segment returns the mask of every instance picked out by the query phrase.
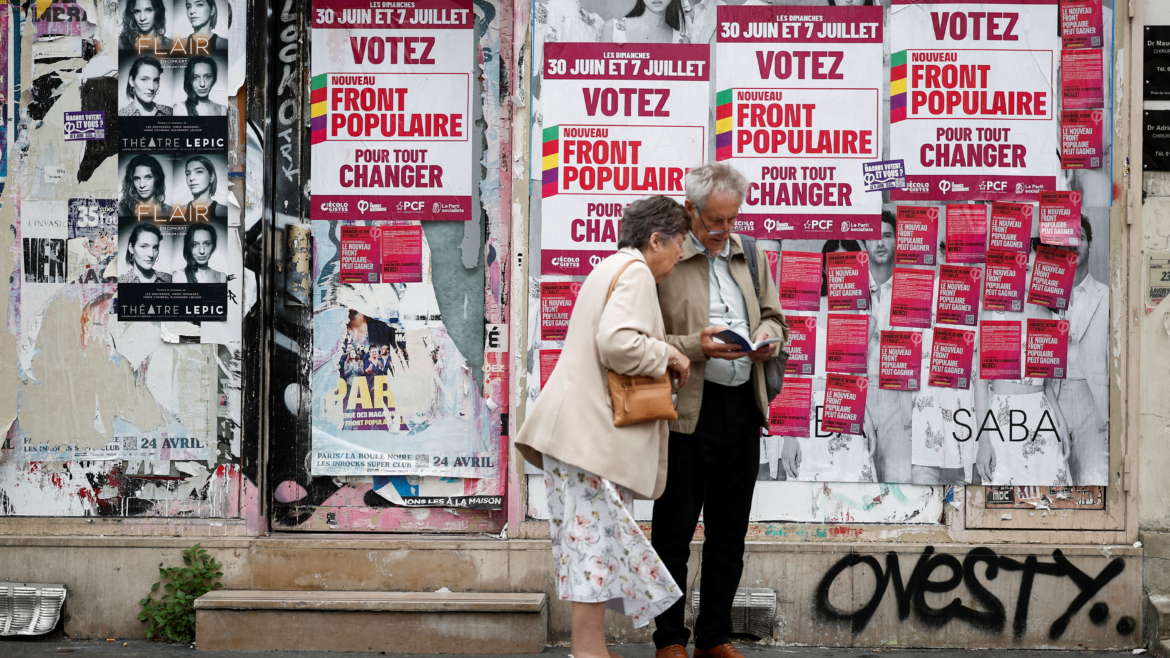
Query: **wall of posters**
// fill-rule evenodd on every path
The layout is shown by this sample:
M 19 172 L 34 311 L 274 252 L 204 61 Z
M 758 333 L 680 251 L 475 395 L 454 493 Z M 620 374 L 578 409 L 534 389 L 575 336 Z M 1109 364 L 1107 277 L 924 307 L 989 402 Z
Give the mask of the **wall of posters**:
M 683 179 L 688 168 L 702 164 L 707 158 L 708 128 L 706 98 L 711 72 L 707 45 L 552 43 L 545 45 L 545 126 L 542 137 L 542 212 L 546 218 L 541 231 L 541 267 L 548 274 L 585 275 L 616 247 L 623 206 L 638 198 L 662 193 L 683 201 Z
M 716 159 L 736 165 L 751 182 L 739 219 L 739 231 L 770 239 L 831 237 L 874 238 L 880 221 L 881 194 L 866 193 L 864 163 L 881 159 L 882 7 L 816 7 L 724 6 L 718 7 L 716 94 Z
M 473 161 L 471 96 L 474 56 L 471 0 L 420 0 L 405 8 L 384 8 L 385 3 L 368 0 L 333 0 L 313 4 L 311 103 L 312 219 L 471 220 Z

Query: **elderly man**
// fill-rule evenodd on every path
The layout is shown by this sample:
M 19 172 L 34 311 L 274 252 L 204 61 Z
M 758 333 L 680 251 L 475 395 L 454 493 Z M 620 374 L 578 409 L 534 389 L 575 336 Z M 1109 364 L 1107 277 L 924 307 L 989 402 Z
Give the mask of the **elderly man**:
M 769 402 L 765 390 L 762 362 L 775 354 L 775 344 L 747 353 L 714 337 L 727 327 L 754 340 L 772 337 L 787 339 L 788 329 L 764 254 L 755 244 L 759 292 L 757 297 L 741 237 L 730 233 L 747 190 L 747 179 L 727 164 L 711 164 L 690 170 L 686 178 L 686 209 L 691 217 L 690 234 L 683 244 L 684 253 L 672 276 L 659 283 L 658 292 L 668 341 L 691 359 L 691 381 L 678 392 L 678 420 L 670 424 L 666 491 L 654 504 L 652 543 L 677 583 L 686 585 L 691 542 L 701 510 L 706 523 L 700 584 L 702 607 L 695 624 L 695 658 L 742 658 L 730 643 L 732 602 L 741 577 L 746 534 L 759 461 L 760 431 L 766 421 Z M 686 647 L 690 634 L 684 623 L 685 597 L 656 619 L 656 658 L 687 658 Z

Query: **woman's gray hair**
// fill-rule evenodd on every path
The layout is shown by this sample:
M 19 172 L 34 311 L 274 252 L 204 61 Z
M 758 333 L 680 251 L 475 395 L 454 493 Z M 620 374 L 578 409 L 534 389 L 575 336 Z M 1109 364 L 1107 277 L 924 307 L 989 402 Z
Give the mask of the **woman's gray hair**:
M 690 229 L 690 219 L 682 205 L 667 197 L 658 195 L 635 201 L 624 209 L 618 248 L 646 249 L 653 233 L 658 233 L 662 240 L 669 241 Z
M 696 168 L 690 169 L 685 178 L 686 198 L 700 211 L 706 208 L 709 199 L 712 195 L 730 192 L 736 194 L 740 203 L 746 198 L 748 187 L 748 182 L 744 176 L 733 167 L 725 163 L 711 163 Z

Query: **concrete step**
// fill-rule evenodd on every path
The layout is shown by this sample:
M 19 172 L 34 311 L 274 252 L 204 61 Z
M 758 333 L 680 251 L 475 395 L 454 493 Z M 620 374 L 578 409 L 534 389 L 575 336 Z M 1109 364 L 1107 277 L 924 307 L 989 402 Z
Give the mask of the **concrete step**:
M 548 609 L 546 593 L 466 593 L 262 590 L 217 590 L 195 600 L 198 650 L 241 651 L 307 651 L 487 654 L 540 653 L 545 647 Z

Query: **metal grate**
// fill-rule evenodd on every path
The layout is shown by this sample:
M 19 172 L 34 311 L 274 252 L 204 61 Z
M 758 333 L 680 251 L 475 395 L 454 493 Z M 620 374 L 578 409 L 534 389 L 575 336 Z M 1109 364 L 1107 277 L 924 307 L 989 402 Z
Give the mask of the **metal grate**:
M 23 635 L 39 635 L 51 631 L 57 624 L 66 594 L 66 587 L 61 584 L 12 583 L 0 582 L 0 636 Z
M 738 588 L 733 600 L 731 614 L 733 634 L 749 634 L 762 639 L 773 639 L 776 610 L 776 594 L 773 590 L 765 588 Z M 697 617 L 700 610 L 700 591 L 693 588 L 691 600 L 693 614 Z

